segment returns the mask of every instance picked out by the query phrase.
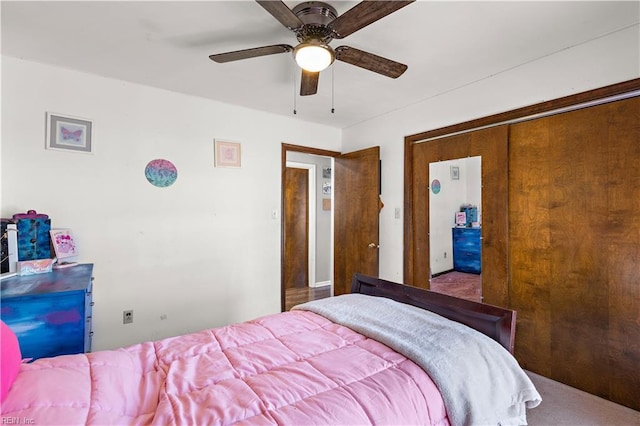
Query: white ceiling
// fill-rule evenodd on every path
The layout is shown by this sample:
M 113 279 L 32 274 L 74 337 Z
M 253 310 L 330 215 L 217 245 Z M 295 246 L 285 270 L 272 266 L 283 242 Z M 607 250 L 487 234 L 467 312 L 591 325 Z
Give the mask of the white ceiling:
M 298 97 L 300 73 L 289 53 L 267 56 L 223 64 L 214 63 L 208 58 L 210 54 L 280 43 L 296 45 L 296 37 L 254 1 L 220 1 L 172 2 L 76 1 L 62 2 L 2 1 L 2 54 L 234 104 L 340 128 L 344 128 L 411 105 L 568 48 L 638 24 L 640 5 L 638 1 L 499 2 L 417 1 L 341 40 L 333 40 L 331 47 L 347 45 L 407 64 L 409 69 L 396 80 L 341 62 L 321 73 L 317 96 Z M 327 0 L 341 14 L 359 2 Z M 300 2 L 284 1 L 291 9 Z M 293 115 L 295 98 L 297 114 Z

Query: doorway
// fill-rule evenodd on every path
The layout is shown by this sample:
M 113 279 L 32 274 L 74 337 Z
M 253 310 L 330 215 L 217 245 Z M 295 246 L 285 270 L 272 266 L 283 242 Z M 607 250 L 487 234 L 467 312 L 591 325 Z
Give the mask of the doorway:
M 330 296 L 332 284 L 332 244 L 333 228 L 332 189 L 333 183 L 332 179 L 333 157 L 296 152 L 287 152 L 283 199 L 284 258 L 288 260 L 283 265 L 283 275 L 285 299 L 284 309 L 288 310 L 297 304 Z
M 328 172 L 332 178 L 325 177 L 323 167 L 317 166 L 316 189 L 318 193 L 317 211 L 324 213 L 316 217 L 317 225 L 321 216 L 330 218 L 330 232 L 316 232 L 316 246 L 323 236 L 329 238 L 329 276 L 325 278 L 321 273 L 321 263 L 317 256 L 324 251 L 316 249 L 316 278 L 307 287 L 308 297 L 315 297 L 320 288 L 325 288 L 324 295 L 349 294 L 354 273 L 360 273 L 372 276 L 378 276 L 378 263 L 379 213 L 381 206 L 379 197 L 380 167 L 379 147 L 373 147 L 343 154 L 338 152 L 287 144 L 283 143 L 281 159 L 282 169 L 282 211 L 285 212 L 285 195 L 287 182 L 286 169 L 287 157 L 291 156 L 290 161 L 301 162 L 297 155 L 307 154 L 302 159 L 322 157 L 331 161 Z M 284 312 L 287 308 L 284 272 L 290 260 L 285 251 L 286 239 L 286 214 L 283 213 L 281 255 L 281 308 Z M 305 258 L 307 253 L 302 254 Z
M 284 153 L 285 166 L 283 176 L 283 236 L 282 241 L 283 249 L 282 276 L 283 310 L 289 310 L 295 305 L 309 301 L 331 296 L 333 292 L 333 180 L 333 167 L 334 157 L 323 152 L 310 152 L 287 149 Z

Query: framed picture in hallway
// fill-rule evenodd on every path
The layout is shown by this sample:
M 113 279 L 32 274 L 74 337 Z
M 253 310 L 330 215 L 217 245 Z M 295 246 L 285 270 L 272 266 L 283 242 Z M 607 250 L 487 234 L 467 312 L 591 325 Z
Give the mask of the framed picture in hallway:
M 331 182 L 323 182 L 322 187 L 322 194 L 325 195 L 331 195 Z

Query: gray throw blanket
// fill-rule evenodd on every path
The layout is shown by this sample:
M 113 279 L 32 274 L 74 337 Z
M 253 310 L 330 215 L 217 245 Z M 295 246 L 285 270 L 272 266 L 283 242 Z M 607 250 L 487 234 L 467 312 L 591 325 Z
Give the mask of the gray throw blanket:
M 454 322 L 434 313 L 388 299 L 358 294 L 348 294 L 305 303 L 293 308 L 311 311 L 386 345 L 410 359 L 423 368 L 433 380 L 442 395 L 450 422 L 454 425 L 526 425 L 526 408 L 536 407 L 542 399 L 531 381 L 511 354 L 499 344 L 487 336 L 462 324 Z

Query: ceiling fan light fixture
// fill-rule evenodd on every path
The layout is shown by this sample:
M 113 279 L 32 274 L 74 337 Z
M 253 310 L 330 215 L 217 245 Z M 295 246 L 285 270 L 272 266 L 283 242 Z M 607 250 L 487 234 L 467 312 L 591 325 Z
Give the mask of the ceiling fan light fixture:
M 310 72 L 318 72 L 323 70 L 332 64 L 335 59 L 335 54 L 332 48 L 323 43 L 315 41 L 300 43 L 293 51 L 293 55 L 297 64 L 302 68 Z

